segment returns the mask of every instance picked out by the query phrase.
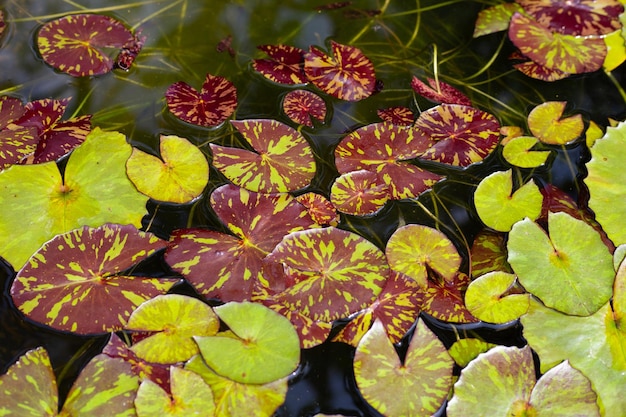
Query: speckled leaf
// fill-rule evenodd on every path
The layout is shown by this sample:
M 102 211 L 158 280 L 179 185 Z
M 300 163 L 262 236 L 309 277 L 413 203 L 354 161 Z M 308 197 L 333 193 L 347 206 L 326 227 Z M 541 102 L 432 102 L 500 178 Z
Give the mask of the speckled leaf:
M 482 229 L 475 237 L 470 250 L 471 266 L 471 271 L 472 279 L 492 271 L 496 271 L 511 272 L 511 268 L 507 261 L 506 242 L 506 234 L 489 230 L 490 229 Z
M 623 10 L 619 0 L 578 0 L 574 1 L 560 0 L 515 0 L 521 7 L 541 25 L 553 31 L 565 34 L 586 36 L 607 34 L 620 28 L 618 16 Z
M 297 310 L 291 310 L 289 306 L 277 303 L 272 303 L 272 299 L 264 295 L 253 301 L 259 301 L 273 310 L 286 317 L 295 329 L 300 339 L 300 347 L 303 349 L 311 348 L 319 345 L 326 341 L 332 328 L 332 323 L 319 320 L 314 320 Z
M 383 325 L 388 336 L 392 343 L 398 343 L 410 329 L 419 315 L 420 307 L 417 283 L 403 274 L 392 271 L 389 278 L 382 291 L 374 302 L 355 317 L 337 334 L 333 341 L 346 343 L 356 347 L 363 336 L 376 320 L 380 320 Z
M 308 213 L 315 223 L 322 225 L 327 225 L 336 226 L 340 219 L 336 209 L 332 203 L 325 197 L 323 195 L 312 192 L 308 192 L 296 197 L 296 200 L 306 208 Z
M 94 357 L 82 370 L 70 390 L 60 413 L 58 417 L 87 415 L 100 416 L 135 417 L 135 408 L 133 403 L 139 383 L 139 378 L 131 374 L 130 365 L 121 359 L 113 358 L 103 354 L 99 354 Z
M 199 352 L 192 336 L 208 336 L 216 334 L 219 328 L 219 320 L 210 306 L 195 298 L 177 294 L 168 294 L 156 297 L 143 303 L 133 312 L 125 328 L 131 331 L 150 332 L 155 333 L 141 340 L 129 348 L 140 358 L 150 362 L 170 364 L 187 360 Z
M 215 417 L 230 417 L 238 415 L 244 415 L 260 417 L 270 417 L 285 400 L 288 386 L 286 377 L 266 384 L 243 384 L 223 377 L 217 374 L 208 367 L 199 355 L 187 362 L 185 368 L 191 370 L 200 375 L 212 390 L 215 403 Z
M 377 113 L 378 117 L 382 120 L 396 125 L 405 126 L 411 126 L 414 122 L 415 116 L 413 112 L 410 108 L 403 106 L 395 106 L 387 108 L 381 109 L 377 109 Z
M 56 164 L 52 162 L 36 165 L 14 166 L 0 173 L 0 254 L 18 270 L 41 245 L 56 235 L 86 225 L 94 228 L 106 223 L 132 224 L 140 228 L 142 218 L 146 212 L 146 197 L 139 193 L 127 177 L 124 165 L 132 150 L 121 133 L 114 132 L 104 132 L 96 128 L 87 137 L 84 143 L 74 150 L 68 159 L 63 178 Z M 24 218 L 30 219 L 25 224 Z M 21 230 L 18 235 L 14 230 Z
M 326 105 L 323 99 L 319 96 L 311 91 L 298 89 L 300 90 L 293 90 L 286 94 L 283 100 L 283 111 L 291 120 L 299 124 L 304 125 L 309 127 L 313 127 L 313 120 L 315 119 L 320 122 L 324 122 L 326 115 Z
M 566 105 L 566 101 L 552 101 L 543 103 L 535 107 L 528 115 L 528 125 L 532 133 L 543 143 L 558 145 L 568 144 L 582 135 L 584 130 L 584 124 L 581 113 L 567 117 L 562 117 Z
M 305 51 L 299 48 L 287 45 L 262 45 L 257 48 L 269 55 L 270 59 L 253 59 L 252 64 L 253 68 L 271 81 L 282 84 L 302 84 L 307 82 L 306 75 L 303 68 Z
M 534 221 L 541 213 L 543 197 L 532 179 L 513 192 L 512 170 L 494 172 L 483 179 L 479 184 L 474 194 L 474 202 L 478 215 L 485 225 L 497 231 L 508 232 L 516 222 L 527 217 Z
M 521 58 L 514 57 L 513 59 L 518 62 L 512 65 L 513 67 L 522 73 L 531 78 L 549 82 L 557 81 L 569 77 L 570 73 L 561 71 L 553 68 L 548 68 L 535 62 L 524 56 L 520 55 Z
M 418 94 L 436 103 L 444 103 L 471 106 L 472 104 L 470 99 L 457 89 L 446 83 L 432 78 L 427 78 L 428 85 L 427 85 L 414 75 L 411 82 L 412 89 Z
M 442 104 L 422 112 L 416 122 L 415 127 L 421 136 L 427 137 L 434 141 L 434 145 L 419 157 L 455 166 L 465 167 L 483 160 L 497 145 L 500 135 L 500 124 L 493 115 L 473 107 L 456 104 Z
M 11 365 L 6 373 L 0 376 L 0 389 L 2 400 L 0 404 L 0 415 L 4 416 L 19 417 L 56 417 L 58 410 L 58 398 L 56 378 L 47 352 L 42 346 L 24 353 L 15 363 Z
M 421 310 L 442 321 L 454 323 L 470 323 L 479 321 L 467 308 L 464 301 L 465 292 L 470 282 L 469 276 L 461 271 L 454 275 L 453 279 L 447 280 L 439 278 L 428 278 L 426 288 L 420 288 L 417 292 L 418 300 L 418 304 Z
M 26 110 L 21 101 L 17 98 L 6 96 L 0 96 L 0 170 L 1 170 L 19 162 L 35 151 L 39 138 L 37 134 L 37 130 L 33 127 L 19 126 L 14 123 L 24 114 Z
M 556 69 L 563 72 L 576 74 L 596 71 L 601 68 L 607 53 L 607 48 L 602 38 L 598 37 L 585 37 L 555 33 L 524 14 L 514 13 L 509 28 L 509 37 L 515 46 L 519 48 L 522 54 L 528 57 L 537 63 L 550 69 Z
M 461 263 L 461 258 L 455 246 L 444 233 L 424 225 L 411 224 L 398 228 L 388 240 L 385 252 L 391 269 L 405 274 L 415 280 L 422 288 L 426 288 L 429 270 L 434 272 L 443 279 L 449 281 L 453 280 Z
M 509 164 L 523 168 L 531 168 L 538 167 L 544 164 L 551 153 L 550 151 L 546 151 L 530 150 L 539 142 L 537 138 L 530 136 L 519 136 L 507 142 L 502 151 L 502 155 Z
M 363 338 L 357 347 L 353 363 L 356 381 L 361 394 L 369 404 L 385 416 L 392 417 L 409 415 L 414 416 L 431 416 L 439 409 L 447 397 L 452 384 L 452 369 L 454 363 L 443 344 L 428 328 L 421 319 L 418 319 L 414 334 L 408 347 L 403 364 L 386 334 L 382 324 L 378 320 Z
M 4 13 L 1 9 L 0 11 L 0 38 L 1 38 L 6 28 L 6 25 L 4 15 Z
M 524 293 L 516 284 L 516 275 L 500 271 L 494 271 L 478 277 L 470 283 L 465 294 L 465 304 L 470 312 L 477 318 L 484 322 L 493 323 L 505 323 L 517 319 L 522 315 L 526 313 L 529 307 L 530 294 Z
M 311 46 L 309 52 L 305 53 L 304 69 L 307 77 L 319 89 L 336 98 L 348 101 L 358 101 L 369 97 L 375 90 L 376 81 L 374 67 L 371 61 L 363 54 L 361 50 L 352 46 L 340 44 L 331 40 L 332 55 L 328 55 L 318 48 Z
M 235 86 L 229 81 L 223 77 L 217 76 L 207 73 L 202 88 L 200 92 L 188 84 L 182 81 L 177 82 L 169 86 L 165 94 L 167 105 L 170 112 L 180 119 L 188 123 L 200 126 L 210 127 L 219 125 L 231 116 L 237 105 L 237 92 Z
M 268 193 L 294 191 L 308 186 L 315 173 L 316 165 L 311 148 L 305 138 L 296 130 L 275 120 L 267 119 L 253 119 L 231 122 L 256 152 L 243 149 L 226 147 L 214 144 L 210 144 L 213 155 L 213 165 L 236 185 L 252 191 Z
M 511 230 L 507 247 L 509 255 L 508 260 L 524 288 L 542 300 L 548 306 L 571 315 L 591 315 L 609 300 L 612 294 L 612 286 L 615 274 L 611 254 L 596 231 L 585 223 L 562 212 L 549 214 L 548 219 L 549 236 L 539 225 L 528 219 L 516 223 Z
M 197 291 L 209 298 L 218 298 L 224 301 L 241 301 L 250 299 L 253 287 L 262 267 L 261 260 L 290 232 L 316 226 L 305 208 L 288 194 L 259 194 L 231 185 L 225 185 L 216 189 L 211 195 L 211 206 L 217 215 L 233 234 L 227 234 L 204 229 L 182 229 L 173 232 L 165 257 L 168 264 L 176 271 L 184 275 Z M 211 265 L 211 270 L 207 273 L 206 265 Z
M 384 253 L 373 244 L 359 235 L 332 227 L 321 229 L 311 229 L 293 233 L 285 237 L 267 257 L 267 262 L 282 263 L 287 281 L 283 290 L 272 297 L 274 301 L 299 311 L 313 319 L 328 322 L 347 316 L 368 306 L 373 302 L 381 291 L 389 275 L 389 271 Z
M 193 144 L 186 139 L 172 135 L 160 135 L 160 158 L 135 148 L 126 163 L 127 175 L 140 192 L 156 200 L 175 203 L 187 203 L 201 195 L 209 179 L 209 165 L 203 153 Z
M 201 376 L 189 370 L 170 366 L 171 395 L 158 385 L 150 380 L 143 380 L 138 388 L 135 403 L 135 407 L 138 417 L 152 417 L 156 416 L 165 417 L 175 416 L 186 417 L 191 415 L 214 416 L 215 405 L 211 388 L 205 382 Z
M 505 30 L 508 28 L 511 17 L 515 12 L 522 11 L 522 8 L 516 3 L 503 3 L 483 9 L 479 13 L 475 25 L 473 36 L 474 38 L 485 35 Z
M 375 172 L 364 170 L 358 170 L 345 173 L 339 176 L 332 185 L 330 199 L 335 208 L 342 213 L 359 216 L 371 215 L 379 211 L 390 198 L 388 186 L 383 182 Z
M 114 61 L 107 53 L 110 49 L 119 49 L 133 38 L 133 34 L 119 21 L 109 16 L 94 14 L 75 14 L 62 17 L 48 22 L 43 25 L 37 34 L 37 45 L 40 53 L 46 63 L 59 70 L 76 77 L 99 75 L 104 74 L 112 70 Z
M 144 301 L 169 290 L 178 280 L 128 276 L 123 272 L 158 250 L 165 248 L 166 243 L 152 234 L 139 231 L 132 225 L 123 226 L 110 224 L 95 228 L 85 227 L 61 234 L 44 244 L 18 273 L 11 287 L 11 295 L 16 307 L 32 320 L 63 331 L 69 331 L 80 334 L 97 334 L 121 330 L 133 310 Z
M 619 201 L 626 201 L 626 187 L 624 183 L 623 169 L 626 162 L 626 149 L 623 145 L 626 141 L 626 122 L 621 122 L 615 127 L 608 127 L 606 133 L 601 139 L 597 140 L 591 150 L 592 158 L 587 164 L 588 174 L 584 181 L 590 192 L 589 206 L 595 214 L 596 218 L 616 246 L 626 243 L 626 228 L 623 221 L 626 217 L 626 205 L 615 203 Z
M 464 368 L 481 353 L 486 352 L 493 347 L 498 346 L 495 344 L 486 342 L 480 339 L 472 338 L 464 338 L 456 341 L 448 350 L 449 354 L 460 367 Z

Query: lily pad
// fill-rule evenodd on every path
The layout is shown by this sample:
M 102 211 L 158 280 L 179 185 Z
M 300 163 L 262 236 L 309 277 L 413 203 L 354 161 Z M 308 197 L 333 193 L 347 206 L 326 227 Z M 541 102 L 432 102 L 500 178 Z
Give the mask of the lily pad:
M 447 396 L 452 385 L 452 369 L 454 363 L 443 344 L 428 328 L 419 318 L 403 362 L 398 356 L 381 323 L 377 320 L 356 348 L 353 365 L 357 385 L 364 399 L 379 412 L 389 417 L 410 415 L 417 416 L 431 416 L 440 408 Z
M 133 312 L 126 325 L 126 329 L 132 331 L 151 332 L 155 333 L 131 346 L 131 350 L 140 358 L 150 362 L 170 364 L 187 360 L 199 352 L 192 336 L 208 336 L 216 334 L 219 328 L 219 321 L 212 308 L 200 300 L 187 296 L 175 294 L 169 294 L 156 297 L 143 303 Z
M 0 96 L 0 170 L 20 162 L 35 151 L 39 140 L 38 133 L 35 127 L 20 126 L 15 124 L 25 113 L 26 109 L 20 100 L 16 98 L 7 96 Z
M 426 288 L 420 287 L 417 291 L 418 305 L 422 311 L 439 320 L 451 323 L 470 323 L 479 321 L 467 308 L 464 301 L 466 289 L 470 283 L 470 279 L 468 275 L 462 272 L 457 272 L 452 279 L 445 279 L 435 276 L 428 279 Z
M 156 251 L 165 248 L 166 243 L 152 234 L 139 231 L 132 225 L 123 226 L 111 224 L 95 228 L 85 227 L 61 234 L 44 244 L 18 273 L 11 287 L 11 295 L 16 307 L 32 320 L 60 330 L 81 334 L 91 334 L 106 333 L 121 330 L 133 310 L 144 301 L 167 291 L 179 280 L 129 276 L 123 272 Z
M 403 106 L 395 106 L 383 109 L 378 109 L 377 112 L 378 117 L 382 120 L 396 125 L 405 126 L 411 126 L 414 122 L 415 116 L 413 112 L 410 108 Z
M 471 272 L 472 278 L 476 278 L 489 272 L 496 271 L 511 272 L 511 268 L 507 261 L 506 240 L 506 233 L 492 231 L 488 229 L 482 229 L 475 237 L 470 250 L 471 266 Z
M 612 286 L 615 274 L 612 256 L 596 231 L 584 222 L 576 219 L 562 212 L 548 214 L 548 225 L 549 235 L 538 225 L 529 219 L 516 223 L 510 231 L 508 244 L 509 262 L 525 289 L 538 297 L 548 306 L 567 314 L 583 316 L 593 314 L 608 301 L 612 294 Z
M 203 153 L 194 145 L 186 139 L 172 135 L 160 135 L 160 152 L 161 160 L 157 157 L 134 148 L 126 164 L 127 175 L 140 192 L 156 200 L 177 203 L 187 203 L 201 195 L 209 179 L 209 165 Z
M 390 198 L 388 186 L 382 181 L 376 173 L 365 170 L 359 170 L 346 173 L 339 176 L 332 185 L 330 198 L 333 205 L 339 211 L 346 214 L 361 216 L 370 215 L 375 213 L 382 209 L 383 207 Z
M 567 103 L 563 101 L 559 102 L 551 101 L 536 106 L 528 115 L 528 125 L 534 136 L 544 143 L 557 145 L 561 145 L 570 143 L 581 136 L 584 130 L 584 123 L 581 114 L 571 116 L 563 118 L 562 116 Z
M 327 198 L 320 194 L 310 192 L 299 195 L 295 199 L 306 208 L 310 216 L 314 222 L 320 225 L 327 225 L 336 226 L 340 219 L 336 209 L 332 203 Z
M 252 64 L 254 69 L 268 79 L 277 83 L 284 84 L 304 84 L 307 80 L 304 71 L 304 55 L 305 51 L 297 47 L 286 45 L 263 45 L 256 47 L 270 56 L 270 59 L 253 59 Z
M 304 125 L 309 127 L 313 127 L 313 120 L 324 122 L 326 115 L 326 105 L 323 99 L 313 92 L 306 90 L 293 90 L 286 94 L 283 100 L 283 111 L 291 120 L 299 124 Z
M 245 188 L 251 191 L 268 193 L 293 191 L 306 187 L 315 175 L 316 165 L 311 148 L 305 138 L 296 130 L 275 120 L 267 119 L 252 119 L 241 121 L 230 122 L 243 136 L 256 152 L 238 148 L 226 147 L 214 144 L 210 145 L 213 156 L 213 165 L 237 186 Z
M 530 294 L 524 293 L 520 288 L 516 288 L 516 276 L 505 272 L 495 271 L 478 277 L 470 283 L 465 294 L 465 304 L 470 312 L 476 317 L 482 321 L 490 323 L 505 323 L 517 319 L 528 311 L 529 305 Z
M 474 193 L 474 202 L 477 213 L 484 224 L 497 231 L 508 232 L 516 222 L 527 217 L 533 220 L 538 218 L 541 212 L 543 198 L 541 193 L 532 179 L 513 192 L 512 170 L 494 172 L 483 179 L 479 184 Z
M 511 18 L 514 13 L 524 11 L 518 3 L 502 3 L 484 9 L 479 12 L 475 25 L 473 36 L 474 38 L 505 30 L 508 28 Z
M 474 338 L 464 338 L 456 341 L 448 350 L 448 352 L 458 366 L 464 368 L 481 353 L 483 353 L 498 345 L 486 342 L 480 339 Z
M 520 136 L 514 138 L 507 142 L 503 149 L 502 154 L 506 161 L 512 165 L 523 168 L 532 168 L 541 166 L 546 162 L 551 153 L 550 151 L 544 151 L 532 150 L 532 148 L 540 142 L 537 138 L 530 136 Z
M 411 83 L 412 89 L 418 94 L 436 103 L 443 103 L 463 105 L 468 106 L 472 105 L 471 100 L 457 89 L 446 83 L 432 78 L 427 78 L 428 86 L 418 78 L 413 76 Z
M 240 303 L 232 302 L 214 308 L 215 312 L 235 336 L 226 336 L 219 334 L 212 336 L 199 336 L 194 337 L 204 360 L 216 373 L 240 383 L 253 384 L 265 384 L 287 376 L 296 369 L 300 360 L 300 344 L 299 337 L 289 321 L 283 316 L 260 304 L 247 302 Z

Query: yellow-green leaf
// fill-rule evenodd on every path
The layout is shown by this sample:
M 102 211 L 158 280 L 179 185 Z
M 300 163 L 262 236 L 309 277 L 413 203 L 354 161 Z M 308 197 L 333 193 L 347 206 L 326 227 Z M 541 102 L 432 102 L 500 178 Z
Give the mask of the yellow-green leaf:
M 518 289 L 517 293 L 510 293 L 514 288 L 516 283 L 516 279 L 515 275 L 504 272 L 494 271 L 481 276 L 474 280 L 468 287 L 465 296 L 465 304 L 469 311 L 476 317 L 482 321 L 492 323 L 505 323 L 517 319 L 528 310 L 530 294 L 523 293 Z
M 530 150 L 539 142 L 536 137 L 526 136 L 519 136 L 508 141 L 504 147 L 502 153 L 503 157 L 512 165 L 524 168 L 532 168 L 540 166 L 544 164 L 551 152 L 549 151 L 536 151 Z
M 542 142 L 548 144 L 560 145 L 567 144 L 575 140 L 582 135 L 584 128 L 584 124 L 581 113 L 567 117 L 562 117 L 564 111 L 567 103 L 564 101 L 548 101 L 537 106 L 528 114 L 528 125 L 532 133 L 536 137 Z

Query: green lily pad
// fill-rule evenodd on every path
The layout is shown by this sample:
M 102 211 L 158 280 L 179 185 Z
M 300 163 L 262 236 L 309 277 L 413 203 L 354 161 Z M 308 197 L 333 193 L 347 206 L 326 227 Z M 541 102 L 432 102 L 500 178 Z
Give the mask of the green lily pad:
M 512 170 L 496 172 L 484 178 L 479 184 L 474 194 L 474 202 L 478 215 L 485 225 L 497 231 L 508 232 L 516 222 L 527 217 L 533 220 L 539 217 L 543 199 L 542 195 L 532 179 L 513 192 Z
M 408 347 L 404 361 L 402 362 L 387 335 L 381 322 L 377 320 L 372 327 L 361 340 L 356 350 L 353 364 L 357 385 L 363 397 L 373 407 L 387 417 L 404 416 L 430 416 L 439 409 L 447 397 L 452 385 L 452 370 L 454 363 L 443 344 L 428 328 L 422 320 L 418 319 L 414 334 Z
M 194 337 L 204 360 L 215 372 L 237 382 L 246 383 L 264 384 L 285 377 L 295 370 L 300 360 L 300 341 L 297 333 L 287 318 L 260 304 L 247 302 L 238 303 L 232 302 L 214 308 L 221 320 L 225 322 L 236 337 L 226 336 L 219 334 L 215 336 L 198 336 Z
M 562 116 L 567 103 L 564 101 L 549 101 L 541 104 L 535 107 L 528 115 L 528 125 L 534 136 L 538 138 L 541 142 L 549 144 L 560 145 L 569 143 L 581 136 L 584 130 L 584 122 L 581 114 L 578 114 L 563 118 Z
M 219 328 L 219 321 L 211 307 L 196 298 L 175 294 L 166 295 L 158 296 L 140 305 L 133 313 L 129 319 L 126 329 L 132 331 L 157 332 L 131 346 L 131 350 L 140 358 L 150 362 L 161 363 L 174 363 L 186 360 L 199 352 L 192 336 L 207 336 L 216 334 Z
M 459 367 L 465 367 L 481 353 L 483 353 L 498 345 L 486 342 L 480 339 L 472 338 L 464 338 L 456 341 L 447 351 Z
M 544 164 L 550 155 L 551 151 L 536 151 L 530 150 L 539 142 L 537 138 L 530 136 L 521 136 L 511 139 L 506 143 L 502 152 L 503 157 L 512 165 L 524 168 L 531 168 L 540 166 Z
M 487 8 L 479 12 L 475 25 L 473 36 L 474 38 L 485 35 L 505 30 L 508 28 L 511 18 L 514 13 L 524 11 L 518 3 L 501 3 Z
M 209 179 L 209 165 L 203 153 L 193 144 L 186 139 L 172 135 L 167 136 L 163 135 L 160 138 L 160 155 L 162 159 L 134 148 L 131 155 L 125 164 L 128 176 L 140 192 L 156 200 L 177 203 L 187 203 L 201 195 Z
M 492 323 L 505 323 L 517 319 L 527 311 L 529 307 L 530 294 L 524 293 L 518 290 L 519 293 L 510 293 L 511 289 L 514 288 L 516 279 L 515 275 L 504 272 L 494 271 L 481 276 L 470 283 L 465 294 L 465 304 L 469 311 L 476 317 L 482 321 Z
M 508 260 L 524 288 L 542 300 L 546 305 L 567 314 L 578 315 L 591 315 L 608 301 L 612 294 L 612 286 L 615 275 L 611 253 L 602 241 L 600 235 L 589 225 L 572 217 L 565 212 L 548 214 L 548 225 L 549 235 L 537 224 L 528 219 L 521 221 L 514 225 L 509 235 L 508 248 L 509 255 Z
M 86 138 L 84 143 L 75 149 L 69 158 L 63 177 L 55 162 L 33 165 L 13 166 L 0 173 L 0 254 L 18 270 L 41 245 L 56 235 L 84 226 L 97 227 L 107 223 L 132 224 L 138 228 L 146 211 L 145 206 L 148 198 L 137 191 L 126 175 L 125 164 L 132 150 L 123 134 L 115 132 L 105 132 L 96 127 Z
M 189 370 L 171 366 L 170 373 L 171 395 L 154 382 L 148 379 L 143 380 L 138 389 L 135 401 L 135 406 L 138 417 L 151 417 L 155 416 L 168 417 L 199 415 L 213 416 L 215 406 L 211 388 L 207 385 L 201 376 Z

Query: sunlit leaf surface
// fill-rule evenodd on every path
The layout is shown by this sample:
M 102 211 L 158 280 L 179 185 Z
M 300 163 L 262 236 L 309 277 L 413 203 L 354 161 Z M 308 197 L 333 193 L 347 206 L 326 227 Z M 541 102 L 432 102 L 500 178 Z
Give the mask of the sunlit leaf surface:
M 415 76 L 412 77 L 411 86 L 416 93 L 436 103 L 443 103 L 463 105 L 468 106 L 472 105 L 471 100 L 457 89 L 447 83 L 431 78 L 427 78 L 428 85 Z
M 237 92 L 235 86 L 225 78 L 207 73 L 200 92 L 188 84 L 182 81 L 177 82 L 169 86 L 165 94 L 168 109 L 177 117 L 186 122 L 196 125 L 208 127 L 219 125 L 232 115 L 237 105 Z
M 166 242 L 151 234 L 139 231 L 132 225 L 123 226 L 111 224 L 95 228 L 83 227 L 57 236 L 42 246 L 18 273 L 11 288 L 11 296 L 16 306 L 29 318 L 57 329 L 82 334 L 106 333 L 121 330 L 133 310 L 145 300 L 167 291 L 179 280 L 128 276 L 123 272 L 156 251 L 165 248 Z
M 213 155 L 213 165 L 236 185 L 252 191 L 269 193 L 294 191 L 303 188 L 309 184 L 315 173 L 316 166 L 310 146 L 304 137 L 296 130 L 275 120 L 267 119 L 253 119 L 231 122 L 255 151 L 221 146 L 214 144 L 210 144 Z
M 413 124 L 415 116 L 413 112 L 410 108 L 403 106 L 395 106 L 387 108 L 377 110 L 377 114 L 383 121 L 402 126 L 409 126 Z
M 375 172 L 364 170 L 346 172 L 339 176 L 332 185 L 330 198 L 332 203 L 337 210 L 346 214 L 361 216 L 373 214 L 380 210 L 390 198 L 388 186 L 383 182 Z
M 133 34 L 119 21 L 109 16 L 94 14 L 75 14 L 62 17 L 48 22 L 43 25 L 37 34 L 37 44 L 39 52 L 46 63 L 59 70 L 75 77 L 91 76 L 104 74 L 112 70 L 115 61 L 107 54 L 110 49 L 118 50 L 125 44 L 133 39 Z
M 170 364 L 186 360 L 199 352 L 192 336 L 212 336 L 219 330 L 219 320 L 210 306 L 195 298 L 177 294 L 168 294 L 156 297 L 141 304 L 133 313 L 129 319 L 125 329 L 133 331 L 152 332 L 152 335 L 131 346 L 131 350 L 140 358 L 150 362 Z
M 198 197 L 203 191 L 209 179 L 209 165 L 203 153 L 193 144 L 186 139 L 172 135 L 161 135 L 160 140 L 160 158 L 135 148 L 126 163 L 127 175 L 140 192 L 156 200 L 177 203 L 187 203 Z
M 529 77 L 540 80 L 550 82 L 557 81 L 568 77 L 572 74 L 552 68 L 548 68 L 533 61 L 528 58 L 524 57 L 520 61 L 512 66 Z M 516 56 L 515 60 L 519 61 Z
M 332 52 L 330 56 L 318 48 L 311 46 L 309 52 L 305 53 L 304 70 L 309 80 L 322 91 L 336 98 L 349 101 L 358 101 L 369 97 L 375 90 L 376 81 L 374 67 L 371 61 L 357 48 L 331 41 L 330 45 Z
M 254 69 L 270 80 L 282 84 L 302 84 L 307 82 L 306 75 L 304 72 L 304 53 L 306 52 L 299 48 L 287 45 L 262 45 L 257 48 L 269 55 L 270 59 L 253 59 L 252 64 Z
M 410 415 L 415 416 L 431 416 L 438 410 L 447 396 L 452 384 L 452 368 L 454 363 L 443 344 L 428 328 L 423 321 L 419 318 L 405 358 L 402 362 L 388 337 L 382 325 L 378 320 L 363 338 L 357 347 L 353 364 L 357 385 L 362 395 L 369 404 L 384 415 L 390 417 Z
M 0 96 L 0 170 L 8 167 L 19 162 L 35 151 L 39 139 L 36 128 L 16 125 L 15 122 L 23 116 L 26 111 L 25 107 L 19 99 L 8 96 Z
M 465 294 L 465 304 L 470 312 L 477 318 L 484 322 L 493 323 L 505 323 L 517 319 L 528 310 L 530 294 L 524 293 L 516 285 L 516 276 L 502 271 L 494 271 L 478 277 L 470 283 Z
M 531 168 L 538 167 L 544 164 L 550 155 L 551 151 L 545 151 L 531 150 L 539 142 L 537 138 L 530 136 L 519 136 L 508 141 L 504 147 L 502 154 L 506 161 L 512 165 L 523 168 Z
M 291 120 L 299 124 L 304 125 L 309 127 L 313 127 L 313 119 L 323 123 L 326 116 L 326 105 L 323 99 L 313 92 L 306 90 L 293 90 L 286 94 L 283 100 L 283 111 Z
M 563 101 L 560 102 L 554 101 L 543 103 L 535 107 L 528 115 L 528 125 L 534 136 L 544 143 L 560 145 L 570 143 L 582 135 L 584 128 L 584 122 L 581 114 L 577 114 L 569 117 L 562 117 L 565 107 L 567 103 Z
M 523 10 L 518 3 L 502 3 L 487 8 L 480 11 L 476 21 L 473 36 L 474 38 L 496 32 L 505 30 L 508 28 L 511 17 L 514 13 Z

